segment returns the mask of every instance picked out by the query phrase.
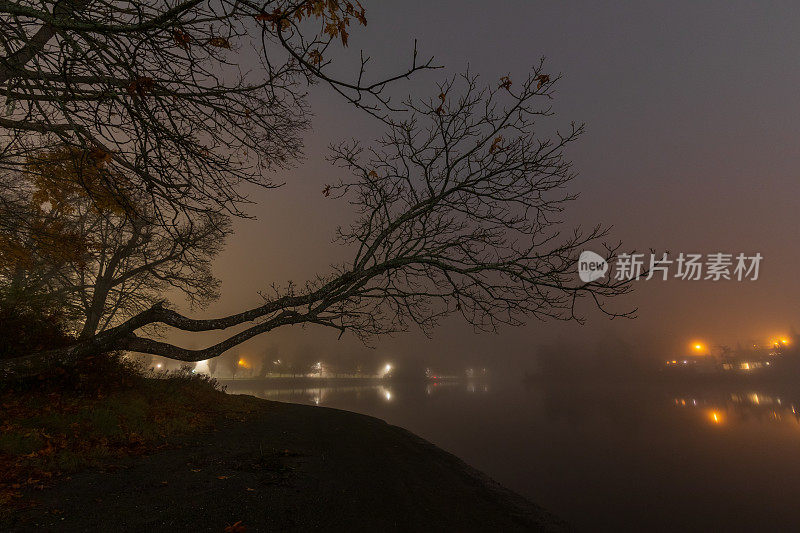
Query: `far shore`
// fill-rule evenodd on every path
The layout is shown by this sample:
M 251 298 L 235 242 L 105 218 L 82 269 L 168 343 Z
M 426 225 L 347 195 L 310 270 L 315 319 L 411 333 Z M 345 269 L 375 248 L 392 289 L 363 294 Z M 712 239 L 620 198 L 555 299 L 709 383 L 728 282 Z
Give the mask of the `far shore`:
M 458 376 L 445 376 L 434 378 L 420 378 L 422 379 L 399 377 L 355 376 L 314 376 L 300 375 L 294 376 L 288 375 L 274 375 L 234 378 L 214 378 L 222 385 L 238 384 L 236 385 L 272 383 L 290 383 L 300 385 L 320 386 L 340 384 L 340 383 L 372 385 L 388 384 L 406 382 L 425 383 L 442 382 L 479 381 L 478 379 L 466 378 Z

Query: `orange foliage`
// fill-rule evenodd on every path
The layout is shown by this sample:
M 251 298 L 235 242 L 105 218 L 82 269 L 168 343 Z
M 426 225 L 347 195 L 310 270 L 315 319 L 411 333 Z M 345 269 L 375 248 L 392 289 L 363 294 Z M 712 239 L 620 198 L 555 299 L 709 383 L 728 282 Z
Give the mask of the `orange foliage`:
M 111 172 L 108 165 L 113 155 L 99 146 L 86 150 L 75 147 L 66 147 L 62 149 L 41 153 L 28 159 L 24 168 L 24 176 L 31 187 L 26 223 L 22 229 L 24 234 L 0 233 L 0 261 L 8 269 L 32 269 L 38 260 L 53 265 L 69 262 L 80 262 L 91 245 L 75 224 L 78 206 L 103 215 L 122 215 L 126 212 L 124 204 L 130 204 L 129 185 L 119 174 Z
M 182 48 L 188 49 L 189 45 L 191 42 L 191 37 L 183 31 L 179 30 L 173 30 L 173 38 L 176 44 Z
M 139 76 L 130 82 L 127 88 L 128 93 L 133 97 L 137 97 L 144 98 L 148 92 L 152 92 L 155 86 L 155 83 L 152 77 L 144 76 Z
M 91 199 L 93 205 L 96 210 L 121 214 L 124 210 L 121 199 L 126 194 L 127 183 L 117 174 L 111 172 L 107 165 L 113 155 L 99 146 L 86 150 L 75 147 L 66 147 L 59 150 L 43 153 L 28 159 L 25 169 L 34 186 L 32 201 L 37 207 L 48 202 L 55 211 L 71 213 L 76 200 Z
M 279 25 L 281 30 L 286 30 L 290 25 L 291 17 L 299 23 L 305 18 L 313 17 L 322 20 L 322 32 L 332 38 L 340 38 L 343 46 L 347 46 L 349 34 L 347 30 L 353 19 L 365 27 L 367 23 L 365 10 L 357 0 L 355 2 L 335 0 L 307 0 L 287 11 L 277 8 L 270 13 L 261 13 L 254 17 L 257 21 L 270 23 L 275 30 Z M 318 65 L 322 60 L 319 50 L 311 53 L 311 61 Z
M 541 74 L 536 77 L 537 82 L 538 80 L 537 86 L 537 90 L 541 89 L 543 85 L 547 84 L 550 80 L 550 76 L 546 74 Z
M 215 47 L 221 48 L 230 49 L 231 47 L 230 41 L 226 38 L 222 37 L 213 37 L 208 40 L 208 44 Z

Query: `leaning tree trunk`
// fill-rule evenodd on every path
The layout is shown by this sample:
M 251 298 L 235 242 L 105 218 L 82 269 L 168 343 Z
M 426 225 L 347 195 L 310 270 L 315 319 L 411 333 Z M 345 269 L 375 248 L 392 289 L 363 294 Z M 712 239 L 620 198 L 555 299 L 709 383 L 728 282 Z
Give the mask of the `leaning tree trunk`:
M 317 318 L 313 312 L 302 314 L 290 309 L 281 309 L 288 305 L 295 308 L 298 298 L 286 297 L 253 309 L 218 319 L 199 320 L 187 318 L 172 310 L 165 308 L 162 301 L 117 326 L 85 339 L 79 339 L 71 346 L 36 353 L 26 356 L 0 360 L 0 381 L 12 380 L 42 373 L 57 367 L 72 366 L 84 358 L 114 351 L 128 351 L 161 356 L 181 362 L 195 362 L 213 358 L 251 338 L 282 326 L 312 321 Z M 160 323 L 186 331 L 198 332 L 203 331 L 221 330 L 258 319 L 272 313 L 271 317 L 204 349 L 192 350 L 183 348 L 164 342 L 137 336 L 135 331 L 149 324 Z

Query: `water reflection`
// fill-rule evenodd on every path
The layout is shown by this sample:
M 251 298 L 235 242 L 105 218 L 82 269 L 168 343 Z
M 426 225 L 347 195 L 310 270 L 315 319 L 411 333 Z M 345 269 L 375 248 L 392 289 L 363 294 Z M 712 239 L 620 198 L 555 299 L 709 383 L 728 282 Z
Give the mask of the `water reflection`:
M 385 384 L 349 385 L 293 386 L 282 385 L 272 386 L 268 383 L 260 384 L 230 382 L 226 384 L 228 392 L 238 394 L 246 394 L 269 400 L 318 405 L 326 405 L 335 401 L 348 398 L 358 400 L 362 400 L 368 403 L 376 399 L 386 402 L 391 402 L 395 397 L 392 386 Z
M 397 393 L 398 389 L 409 389 L 414 396 L 420 383 L 410 384 L 406 382 L 397 384 L 391 382 L 350 384 L 326 382 L 316 386 L 309 385 L 308 380 L 292 384 L 290 379 L 279 383 L 275 380 L 222 380 L 228 391 L 235 394 L 246 394 L 269 400 L 318 405 L 323 406 L 349 401 L 361 402 L 368 405 L 376 399 L 381 402 L 395 402 L 398 398 Z M 487 394 L 490 390 L 488 382 L 450 380 L 423 382 L 425 395 L 429 397 L 438 395 L 446 391 L 463 392 L 470 394 Z
M 230 392 L 245 393 L 268 399 L 339 408 L 375 416 L 412 431 L 465 460 L 494 479 L 565 518 L 579 530 L 631 530 L 800 530 L 800 513 L 796 512 L 796 494 L 800 493 L 800 416 L 800 385 L 697 382 L 538 382 L 471 380 L 345 382 L 242 381 L 227 383 Z
M 787 400 L 781 396 L 760 392 L 751 391 L 706 395 L 701 394 L 688 397 L 675 397 L 672 402 L 676 407 L 697 410 L 711 423 L 719 426 L 731 417 L 738 421 L 754 420 L 775 423 L 787 422 L 800 426 L 800 414 L 798 414 L 797 401 Z

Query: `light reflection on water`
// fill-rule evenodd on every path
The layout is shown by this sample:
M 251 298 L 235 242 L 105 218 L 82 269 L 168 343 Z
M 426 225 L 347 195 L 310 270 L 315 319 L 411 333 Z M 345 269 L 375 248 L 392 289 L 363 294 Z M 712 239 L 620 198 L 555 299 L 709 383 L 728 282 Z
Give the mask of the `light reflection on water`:
M 520 382 L 463 381 L 406 383 L 388 381 L 357 385 L 341 383 L 328 386 L 228 383 L 229 392 L 247 393 L 267 399 L 333 407 L 373 415 L 414 432 L 458 456 L 510 488 L 564 517 L 579 529 L 704 530 L 799 529 L 800 521 L 796 500 L 800 488 L 800 386 L 671 385 L 663 383 L 612 385 L 561 383 L 524 385 Z
M 268 400 L 319 405 L 326 405 L 333 398 L 351 395 L 358 401 L 372 401 L 376 398 L 386 401 L 391 401 L 393 397 L 391 385 L 363 385 L 341 386 L 292 387 L 278 386 L 274 388 L 266 388 L 249 385 L 242 388 L 237 388 L 238 383 L 228 385 L 229 391 L 242 394 L 248 394 Z
M 800 415 L 795 401 L 784 401 L 781 397 L 757 392 L 749 392 L 745 393 L 729 393 L 721 397 L 708 396 L 690 397 L 674 397 L 674 405 L 678 407 L 692 409 L 704 414 L 706 419 L 714 425 L 722 425 L 732 420 L 741 423 L 751 420 L 772 423 L 784 423 L 800 428 Z
M 367 406 L 374 401 L 393 402 L 396 398 L 396 391 L 398 387 L 391 382 L 362 384 L 323 384 L 316 386 L 309 386 L 307 381 L 294 386 L 287 386 L 279 381 L 235 380 L 222 380 L 228 391 L 235 394 L 246 394 L 269 400 L 322 406 L 329 405 L 333 406 L 342 401 L 362 402 Z M 432 396 L 446 389 L 455 389 L 471 394 L 489 392 L 489 384 L 485 382 L 478 383 L 471 381 L 464 382 L 453 380 L 425 383 L 424 390 L 426 396 Z M 399 387 L 406 389 L 405 384 Z

